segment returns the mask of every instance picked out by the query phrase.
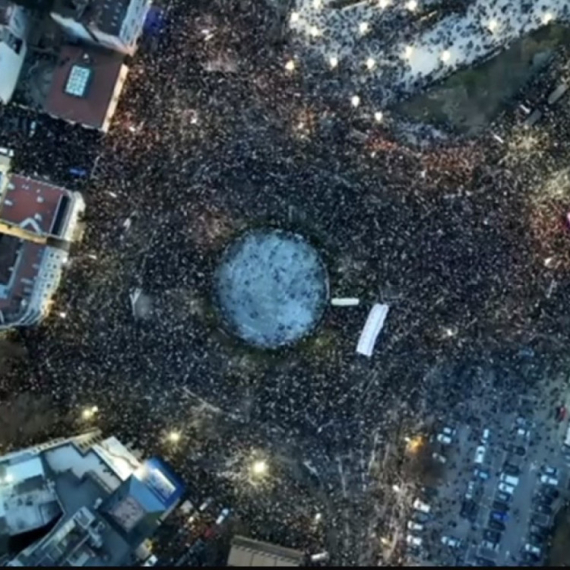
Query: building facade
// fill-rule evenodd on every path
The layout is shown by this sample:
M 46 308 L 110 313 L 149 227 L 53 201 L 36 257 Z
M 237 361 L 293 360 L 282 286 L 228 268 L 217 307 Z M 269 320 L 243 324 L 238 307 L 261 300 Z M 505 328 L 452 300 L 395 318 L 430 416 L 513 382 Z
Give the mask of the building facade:
M 27 52 L 27 46 L 26 41 L 30 25 L 30 15 L 26 9 L 7 0 L 0 0 L 0 103 L 7 104 L 11 99 L 16 88 Z

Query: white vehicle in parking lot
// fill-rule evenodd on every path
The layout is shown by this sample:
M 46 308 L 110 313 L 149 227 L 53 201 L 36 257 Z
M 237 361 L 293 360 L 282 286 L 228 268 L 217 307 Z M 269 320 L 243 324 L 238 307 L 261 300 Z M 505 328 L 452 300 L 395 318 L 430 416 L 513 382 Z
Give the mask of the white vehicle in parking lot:
M 485 456 L 486 450 L 485 446 L 478 446 L 476 450 L 475 459 L 475 463 L 478 464 L 482 464 Z
M 408 521 L 407 526 L 408 529 L 414 531 L 422 531 L 424 527 L 423 526 L 422 524 L 414 522 L 415 521 Z
M 437 441 L 442 444 L 447 445 L 451 444 L 451 440 L 452 441 L 450 436 L 443 433 L 441 433 L 437 435 Z
M 540 482 L 547 485 L 558 486 L 559 481 L 555 478 L 547 475 L 542 475 L 540 478 Z
M 432 455 L 432 458 L 436 461 L 442 464 L 445 464 L 447 461 L 446 457 L 436 452 L 435 451 Z
M 550 467 L 545 467 L 544 471 L 546 475 L 547 475 L 555 477 L 558 473 L 558 469 Z
M 484 540 L 481 544 L 482 547 L 492 551 L 498 551 L 500 548 L 500 543 L 496 543 L 486 540 Z
M 488 429 L 484 429 L 482 433 L 481 442 L 483 444 L 489 443 L 488 442 L 490 434 L 490 430 Z
M 512 486 L 515 487 L 517 486 L 519 482 L 519 478 L 515 476 L 509 475 L 505 474 L 507 473 L 502 473 L 500 477 L 500 481 Z
M 515 487 L 506 483 L 502 482 L 498 484 L 498 490 L 507 494 L 512 495 L 515 490 Z
M 527 552 L 529 552 L 538 556 L 540 556 L 541 552 L 540 548 L 537 547 L 528 543 L 526 544 L 525 545 L 524 550 Z
M 415 546 L 421 546 L 422 544 L 422 539 L 423 538 L 414 536 L 415 535 L 408 534 L 406 538 L 406 540 L 407 544 Z
M 442 544 L 453 548 L 457 548 L 459 547 L 461 543 L 459 539 L 447 536 L 442 536 L 441 541 Z
M 420 499 L 416 499 L 413 504 L 413 509 L 426 513 L 429 513 L 431 509 L 429 505 L 425 503 L 423 503 Z

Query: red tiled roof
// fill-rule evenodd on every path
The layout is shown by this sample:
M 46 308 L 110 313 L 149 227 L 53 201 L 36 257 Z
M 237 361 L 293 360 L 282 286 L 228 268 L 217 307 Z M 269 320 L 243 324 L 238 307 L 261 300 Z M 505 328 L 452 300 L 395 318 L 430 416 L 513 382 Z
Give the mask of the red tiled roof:
M 120 78 L 123 67 L 123 56 L 95 48 L 72 46 L 68 45 L 62 47 L 57 66 L 54 72 L 52 83 L 44 108 L 46 112 L 54 116 L 73 122 L 99 129 L 103 127 L 112 101 L 116 85 Z M 84 97 L 78 97 L 66 93 L 66 87 L 72 68 L 76 65 L 91 69 L 91 75 Z
M 70 196 L 70 192 L 66 189 L 18 175 L 12 175 L 3 201 L 0 205 L 0 219 L 19 225 L 32 232 L 49 233 L 55 220 L 59 202 L 63 196 Z M 10 289 L 6 298 L 0 298 L 0 311 L 4 311 L 7 315 L 18 312 L 22 299 L 28 299 L 32 292 L 46 246 L 28 241 L 22 241 L 17 238 L 5 236 L 4 247 L 9 248 L 14 246 L 13 239 L 21 243 L 18 255 L 13 267 L 15 272 Z M 9 265 L 13 262 L 12 256 L 8 256 L 4 261 Z M 25 220 L 34 219 L 34 223 L 24 224 Z M 9 275 L 7 266 L 3 273 Z
M 13 175 L 10 179 L 10 183 L 6 192 L 4 204 L 0 206 L 0 219 L 19 225 L 32 217 L 43 234 L 50 231 L 56 215 L 57 207 L 62 196 L 69 196 L 70 192 L 65 189 L 19 175 Z M 29 231 L 37 233 L 37 229 L 33 224 L 29 224 L 24 227 Z

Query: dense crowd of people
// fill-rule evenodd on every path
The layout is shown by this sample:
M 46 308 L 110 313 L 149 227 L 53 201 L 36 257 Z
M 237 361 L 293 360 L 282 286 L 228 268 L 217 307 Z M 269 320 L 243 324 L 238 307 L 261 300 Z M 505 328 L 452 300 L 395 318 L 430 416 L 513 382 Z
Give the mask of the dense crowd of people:
M 2 395 L 24 392 L 49 393 L 67 420 L 77 418 L 83 405 L 98 405 L 97 425 L 144 450 L 166 456 L 200 495 L 222 496 L 241 516 L 251 534 L 309 550 L 327 547 L 346 563 L 358 561 L 358 551 L 379 557 L 378 536 L 389 520 L 357 525 L 352 521 L 378 515 L 367 497 L 389 503 L 389 489 L 400 477 L 390 459 L 408 430 L 455 413 L 478 421 L 465 396 L 480 391 L 481 378 L 471 372 L 483 361 L 502 371 L 494 380 L 497 391 L 523 390 L 534 382 L 538 368 L 563 364 L 568 332 L 565 310 L 569 263 L 567 230 L 562 222 L 570 195 L 570 184 L 546 199 L 543 187 L 568 164 L 566 141 L 570 115 L 546 116 L 536 129 L 538 143 L 521 157 L 511 150 L 521 136 L 513 109 L 501 118 L 503 145 L 493 138 L 490 129 L 468 140 L 454 133 L 420 146 L 403 145 L 390 122 L 374 122 L 366 110 L 349 106 L 351 86 L 307 65 L 288 73 L 287 15 L 271 3 L 173 0 L 168 7 L 168 24 L 157 50 L 140 49 L 112 130 L 106 138 L 41 117 L 34 139 L 0 132 L 0 145 L 16 147 L 16 168 L 84 191 L 87 205 L 85 238 L 73 255 L 50 318 L 37 329 L 18 332 L 30 352 L 30 361 L 0 378 Z M 359 297 L 359 307 L 330 308 L 312 337 L 277 352 L 250 348 L 226 332 L 212 296 L 212 278 L 225 247 L 246 230 L 265 226 L 297 231 L 317 248 L 327 265 L 332 297 Z M 390 313 L 372 359 L 354 353 L 369 308 L 378 301 L 390 305 Z M 270 486 L 254 487 L 241 474 L 252 453 L 264 453 L 275 480 Z M 133 311 L 128 294 L 140 287 L 151 308 L 142 316 Z M 74 180 L 69 173 L 71 166 L 93 170 L 89 180 Z M 166 436 L 173 429 L 183 434 L 180 443 L 171 447 Z M 324 512 L 321 525 L 314 524 L 316 512 Z

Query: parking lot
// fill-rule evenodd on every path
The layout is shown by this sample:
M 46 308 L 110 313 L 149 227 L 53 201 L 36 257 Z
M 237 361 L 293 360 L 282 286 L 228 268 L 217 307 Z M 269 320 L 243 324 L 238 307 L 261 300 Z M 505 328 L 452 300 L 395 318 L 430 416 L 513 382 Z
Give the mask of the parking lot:
M 407 531 L 409 562 L 454 566 L 513 566 L 542 564 L 548 551 L 554 515 L 566 499 L 568 460 L 561 451 L 568 422 L 557 421 L 551 408 L 544 407 L 524 416 L 515 413 L 495 418 L 494 422 L 475 428 L 467 424 L 437 426 L 430 439 L 432 460 L 442 465 L 443 473 L 438 484 L 419 491 L 413 504 Z

